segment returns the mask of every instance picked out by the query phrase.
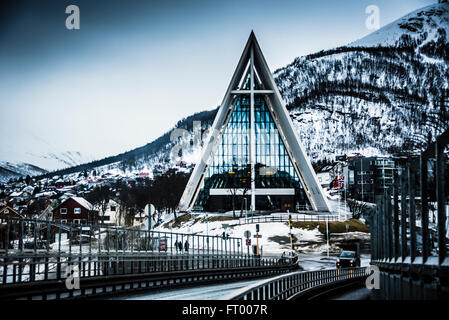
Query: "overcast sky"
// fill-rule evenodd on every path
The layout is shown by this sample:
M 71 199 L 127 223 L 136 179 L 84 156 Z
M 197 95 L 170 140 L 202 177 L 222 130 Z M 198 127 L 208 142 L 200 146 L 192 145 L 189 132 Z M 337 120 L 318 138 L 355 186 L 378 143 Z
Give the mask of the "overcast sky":
M 142 0 L 68 1 L 21 0 L 2 2 L 0 12 L 0 161 L 26 161 L 51 169 L 52 164 L 41 159 L 42 155 L 70 150 L 79 152 L 91 159 L 117 154 L 148 143 L 167 131 L 180 119 L 199 111 L 215 108 L 220 103 L 250 32 L 254 30 L 272 71 L 291 62 L 295 57 L 349 43 L 371 33 L 365 26 L 365 7 L 372 4 L 379 6 L 381 27 L 416 9 L 438 2 L 435 0 L 269 0 L 228 0 L 224 1 L 172 0 L 146 1 Z M 79 5 L 81 16 L 80 30 L 67 30 L 65 7 L 71 4 Z

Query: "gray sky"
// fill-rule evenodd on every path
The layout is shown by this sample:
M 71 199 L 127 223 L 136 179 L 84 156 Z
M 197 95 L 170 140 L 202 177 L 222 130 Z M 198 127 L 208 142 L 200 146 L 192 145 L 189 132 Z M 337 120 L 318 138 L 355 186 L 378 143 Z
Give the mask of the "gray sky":
M 289 63 L 296 57 L 349 43 L 371 33 L 365 26 L 366 6 L 373 4 L 380 8 L 381 27 L 416 9 L 438 2 L 435 0 L 381 0 L 377 1 L 351 0 L 249 0 L 205 1 L 193 0 L 175 1 L 111 0 L 105 1 L 23 0 L 4 4 L 0 14 L 0 148 L 0 161 L 25 161 L 50 169 L 56 169 L 55 163 L 41 158 L 45 154 L 67 151 L 78 151 L 90 160 L 120 153 L 148 143 L 168 130 L 180 119 L 199 111 L 214 108 L 220 103 L 250 32 L 254 30 L 272 71 Z M 78 4 L 81 14 L 81 30 L 65 29 L 65 7 L 70 4 Z

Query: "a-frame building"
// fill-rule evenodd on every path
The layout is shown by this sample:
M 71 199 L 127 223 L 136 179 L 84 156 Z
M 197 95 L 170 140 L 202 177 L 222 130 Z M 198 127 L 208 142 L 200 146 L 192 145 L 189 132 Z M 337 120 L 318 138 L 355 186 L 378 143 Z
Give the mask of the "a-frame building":
M 307 210 L 329 212 L 329 205 L 310 162 L 300 141 L 278 89 L 253 32 L 250 36 L 211 128 L 211 136 L 203 151 L 201 161 L 196 164 L 179 204 L 179 211 L 203 210 L 207 211 L 238 210 L 249 206 L 250 210 L 285 211 Z

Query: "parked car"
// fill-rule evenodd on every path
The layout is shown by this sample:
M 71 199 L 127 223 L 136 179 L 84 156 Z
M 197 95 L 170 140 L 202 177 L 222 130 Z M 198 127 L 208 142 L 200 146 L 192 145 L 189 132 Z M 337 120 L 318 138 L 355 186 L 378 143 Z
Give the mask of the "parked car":
M 360 267 L 360 258 L 356 252 L 354 251 L 343 251 L 340 256 L 336 263 L 336 267 L 339 268 L 343 268 Z

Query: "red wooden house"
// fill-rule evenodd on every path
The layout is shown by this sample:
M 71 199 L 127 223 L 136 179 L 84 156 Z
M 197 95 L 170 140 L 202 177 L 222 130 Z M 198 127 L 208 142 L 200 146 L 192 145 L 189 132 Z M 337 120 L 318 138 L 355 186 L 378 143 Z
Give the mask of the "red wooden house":
M 83 198 L 79 197 L 72 197 L 64 201 L 53 210 L 53 220 L 65 223 L 67 222 L 72 223 L 96 223 L 98 219 L 98 212 L 94 211 L 93 205 Z

